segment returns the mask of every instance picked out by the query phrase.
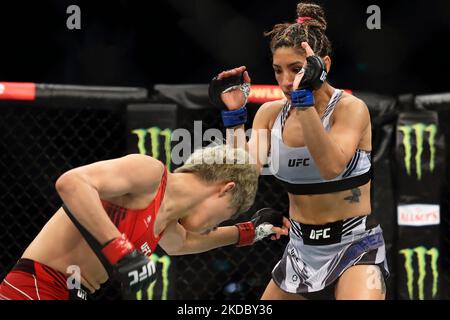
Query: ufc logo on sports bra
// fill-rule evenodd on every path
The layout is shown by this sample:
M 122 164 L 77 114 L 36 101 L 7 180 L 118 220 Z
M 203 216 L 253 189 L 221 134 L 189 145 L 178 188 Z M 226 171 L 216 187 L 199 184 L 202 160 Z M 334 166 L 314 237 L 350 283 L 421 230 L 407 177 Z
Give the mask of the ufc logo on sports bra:
M 298 158 L 296 159 L 289 159 L 288 162 L 288 167 L 294 167 L 305 166 L 309 166 L 309 164 L 310 158 Z
M 128 273 L 128 278 L 133 279 L 130 283 L 130 287 L 131 286 L 141 281 L 143 281 L 155 274 L 156 270 L 156 267 L 153 261 L 148 261 L 147 265 L 143 266 L 141 271 L 138 274 L 138 271 L 133 271 Z
M 322 229 L 316 230 L 312 229 L 310 234 L 309 238 L 313 240 L 317 240 L 321 238 L 325 239 L 330 238 L 330 236 L 329 232 L 331 228 L 324 228 L 326 229 Z

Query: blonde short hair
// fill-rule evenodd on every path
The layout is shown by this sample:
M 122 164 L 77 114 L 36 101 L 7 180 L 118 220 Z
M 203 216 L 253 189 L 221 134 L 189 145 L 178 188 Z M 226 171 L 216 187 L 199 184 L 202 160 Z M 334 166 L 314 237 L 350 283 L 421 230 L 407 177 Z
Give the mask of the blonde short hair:
M 242 148 L 236 148 L 223 144 L 196 150 L 185 162 L 184 165 L 176 169 L 174 173 L 193 173 L 203 180 L 209 182 L 219 182 L 226 181 L 235 182 L 235 187 L 230 191 L 232 196 L 232 206 L 237 209 L 237 213 L 245 212 L 251 207 L 255 200 L 258 183 L 257 165 L 251 164 L 249 153 Z

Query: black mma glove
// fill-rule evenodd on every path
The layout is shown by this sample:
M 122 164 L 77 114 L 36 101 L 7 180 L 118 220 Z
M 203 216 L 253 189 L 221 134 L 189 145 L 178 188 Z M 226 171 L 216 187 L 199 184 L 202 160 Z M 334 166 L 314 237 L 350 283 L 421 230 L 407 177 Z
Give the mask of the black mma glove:
M 155 279 L 156 268 L 154 263 L 145 255 L 137 250 L 123 233 L 121 236 L 111 241 L 104 246 L 101 252 L 112 266 L 113 270 L 111 276 L 112 276 L 119 280 L 122 286 L 122 291 L 127 294 L 132 294 L 148 287 Z
M 310 107 L 314 105 L 314 97 L 312 91 L 320 88 L 326 79 L 327 75 L 325 64 L 319 56 L 314 55 L 306 58 L 307 61 L 306 68 L 303 69 L 304 75 L 299 85 L 298 89 L 294 90 L 291 94 L 291 102 L 293 107 L 301 108 Z
M 299 85 L 298 89 L 305 89 L 316 90 L 320 88 L 326 79 L 327 76 L 326 67 L 324 63 L 320 57 L 315 55 L 313 55 L 306 58 L 307 62 L 306 67 L 304 70 L 304 75 Z
M 243 74 L 234 76 L 228 77 L 222 79 L 218 79 L 215 76 L 210 83 L 208 92 L 209 94 L 209 98 L 212 104 L 217 107 L 223 109 L 221 113 L 223 122 L 226 128 L 237 126 L 243 124 L 247 123 L 247 111 L 245 107 L 246 102 L 250 92 L 250 83 L 244 83 Z M 224 93 L 231 91 L 237 89 L 242 91 L 245 97 L 245 101 L 244 105 L 240 108 L 235 110 L 228 110 L 225 104 L 223 103 L 221 95 Z
M 239 239 L 237 245 L 238 247 L 250 245 L 260 240 L 269 236 L 275 232 L 271 230 L 273 226 L 282 228 L 283 224 L 283 214 L 270 208 L 264 208 L 257 211 L 252 217 L 250 221 L 236 224 L 235 226 L 239 229 Z
M 227 110 L 226 105 L 222 102 L 221 94 L 236 89 L 241 89 L 247 98 L 250 90 L 249 84 L 245 83 L 243 78 L 243 74 L 237 75 L 228 77 L 221 79 L 215 77 L 210 81 L 208 92 L 211 103 L 218 108 Z

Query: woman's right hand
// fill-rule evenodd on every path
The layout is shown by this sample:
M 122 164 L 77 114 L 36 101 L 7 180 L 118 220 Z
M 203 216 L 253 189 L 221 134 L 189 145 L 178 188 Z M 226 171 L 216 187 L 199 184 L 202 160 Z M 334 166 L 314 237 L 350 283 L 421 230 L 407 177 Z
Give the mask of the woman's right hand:
M 235 110 L 240 108 L 245 105 L 247 99 L 244 93 L 238 87 L 232 90 L 221 94 L 221 98 L 223 102 L 226 106 L 228 110 Z M 250 85 L 251 80 L 245 66 L 240 66 L 240 67 L 229 70 L 224 71 L 220 73 L 217 77 L 218 81 L 219 80 L 226 78 L 243 74 L 243 78 L 244 82 Z

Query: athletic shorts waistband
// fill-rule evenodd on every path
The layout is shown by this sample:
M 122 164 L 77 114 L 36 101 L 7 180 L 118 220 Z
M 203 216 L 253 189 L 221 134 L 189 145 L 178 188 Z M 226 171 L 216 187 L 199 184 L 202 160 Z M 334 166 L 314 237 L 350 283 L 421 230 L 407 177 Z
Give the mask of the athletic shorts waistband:
M 341 242 L 342 238 L 350 235 L 361 233 L 378 225 L 372 219 L 368 219 L 369 215 L 364 215 L 362 216 L 358 216 L 321 225 L 305 224 L 291 219 L 291 236 L 297 237 L 302 239 L 305 245 L 328 245 Z
M 0 299 L 7 300 L 62 300 L 87 300 L 88 296 L 86 288 L 81 285 L 71 288 L 73 284 L 69 284 L 67 275 L 35 260 L 24 258 L 20 258 L 10 272 L 6 276 L 0 284 Z

